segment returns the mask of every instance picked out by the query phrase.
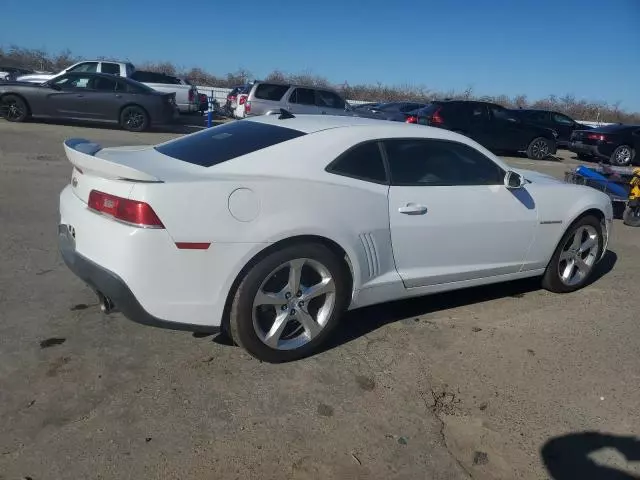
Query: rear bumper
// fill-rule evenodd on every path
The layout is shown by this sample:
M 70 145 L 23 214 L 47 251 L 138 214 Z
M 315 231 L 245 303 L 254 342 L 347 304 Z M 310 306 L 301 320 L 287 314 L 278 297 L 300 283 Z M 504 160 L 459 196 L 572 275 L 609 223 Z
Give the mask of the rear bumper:
M 582 143 L 577 145 L 575 142 L 569 142 L 567 149 L 575 153 L 592 156 L 597 158 L 608 159 L 610 155 L 602 152 L 600 146 L 596 145 L 591 145 Z
M 59 225 L 58 232 L 58 244 L 64 262 L 71 271 L 97 293 L 109 298 L 117 310 L 130 320 L 141 324 L 163 328 L 196 332 L 216 333 L 220 331 L 220 327 L 173 322 L 156 317 L 145 310 L 126 283 L 116 274 L 100 266 L 76 252 L 73 237 L 70 233 L 67 225 Z

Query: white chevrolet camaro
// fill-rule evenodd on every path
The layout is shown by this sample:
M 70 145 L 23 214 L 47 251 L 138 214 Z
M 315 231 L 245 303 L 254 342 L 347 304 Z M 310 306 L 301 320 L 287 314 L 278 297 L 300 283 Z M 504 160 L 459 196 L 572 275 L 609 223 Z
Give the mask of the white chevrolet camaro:
M 566 183 L 539 173 L 514 170 L 471 139 L 443 129 L 351 117 L 297 116 L 285 113 L 232 122 L 154 146 L 105 148 L 85 140 L 71 139 L 63 144 L 73 167 L 71 182 L 60 194 L 59 247 L 69 268 L 101 296 L 104 310 L 116 309 L 132 320 L 145 324 L 196 331 L 223 331 L 255 357 L 272 363 L 306 357 L 326 340 L 346 310 L 387 301 L 527 277 L 541 277 L 543 287 L 554 292 L 571 292 L 585 285 L 606 248 L 613 216 L 610 198 L 595 189 Z

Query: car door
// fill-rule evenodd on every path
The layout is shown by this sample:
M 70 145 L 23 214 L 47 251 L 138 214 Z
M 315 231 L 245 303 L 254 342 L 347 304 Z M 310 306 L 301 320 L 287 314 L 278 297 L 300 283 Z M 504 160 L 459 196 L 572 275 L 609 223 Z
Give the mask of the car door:
M 530 130 L 525 123 L 518 119 L 515 115 L 505 108 L 497 105 L 488 105 L 490 119 L 488 130 L 488 142 L 492 150 L 501 151 L 517 151 L 525 149 L 530 139 Z
M 463 143 L 432 139 L 386 139 L 383 143 L 391 176 L 391 185 L 389 191 L 389 212 L 392 247 L 397 269 L 406 287 L 411 288 L 478 279 L 516 273 L 521 269 L 537 229 L 537 212 L 533 200 L 525 188 L 510 190 L 504 186 L 505 170 L 477 149 Z
M 320 111 L 316 104 L 315 90 L 310 88 L 296 87 L 290 94 L 287 101 L 288 109 L 291 113 L 298 114 L 319 114 Z
M 122 97 L 127 90 L 122 88 L 118 89 L 119 82 L 117 77 L 112 78 L 101 76 L 95 76 L 90 84 L 90 88 L 85 97 L 88 104 L 90 113 L 88 117 L 94 120 L 109 121 L 118 120 L 120 106 L 123 104 Z
M 577 124 L 574 120 L 567 116 L 559 113 L 552 112 L 550 115 L 551 117 L 551 124 L 550 128 L 554 129 L 558 134 L 557 140 L 563 144 L 568 144 L 573 130 L 578 128 Z
M 451 130 L 459 132 L 471 138 L 488 149 L 493 149 L 496 143 L 495 138 L 496 135 L 494 125 L 492 124 L 487 105 L 482 103 L 468 102 L 449 105 L 447 107 L 445 120 Z
M 84 119 L 91 118 L 92 105 L 87 100 L 93 77 L 91 74 L 76 73 L 69 73 L 53 79 L 50 83 L 52 90 L 47 96 L 45 110 L 47 115 L 54 117 Z
M 316 103 L 320 114 L 337 115 L 346 115 L 346 103 L 340 96 L 333 92 L 319 89 L 316 92 Z

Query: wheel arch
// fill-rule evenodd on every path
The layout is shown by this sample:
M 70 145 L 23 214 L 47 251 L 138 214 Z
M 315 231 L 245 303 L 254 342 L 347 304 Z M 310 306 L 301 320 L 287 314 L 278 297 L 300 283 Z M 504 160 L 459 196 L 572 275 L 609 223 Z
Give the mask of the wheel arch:
M 350 289 L 353 294 L 356 276 L 352 259 L 346 249 L 341 246 L 338 242 L 322 235 L 310 234 L 302 234 L 285 238 L 269 244 L 250 258 L 236 275 L 227 292 L 221 321 L 221 325 L 224 330 L 228 329 L 230 311 L 234 296 L 240 283 L 249 270 L 261 260 L 271 253 L 279 249 L 298 244 L 311 243 L 321 244 L 333 252 L 336 256 L 343 264 L 347 278 L 350 283 Z

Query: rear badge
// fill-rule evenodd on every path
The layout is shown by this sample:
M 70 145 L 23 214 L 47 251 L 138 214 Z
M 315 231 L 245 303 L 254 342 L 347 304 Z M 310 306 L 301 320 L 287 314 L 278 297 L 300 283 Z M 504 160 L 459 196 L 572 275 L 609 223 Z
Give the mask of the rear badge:
M 73 177 L 72 180 L 72 185 L 74 188 L 77 187 L 78 183 L 78 181 L 76 177 Z

